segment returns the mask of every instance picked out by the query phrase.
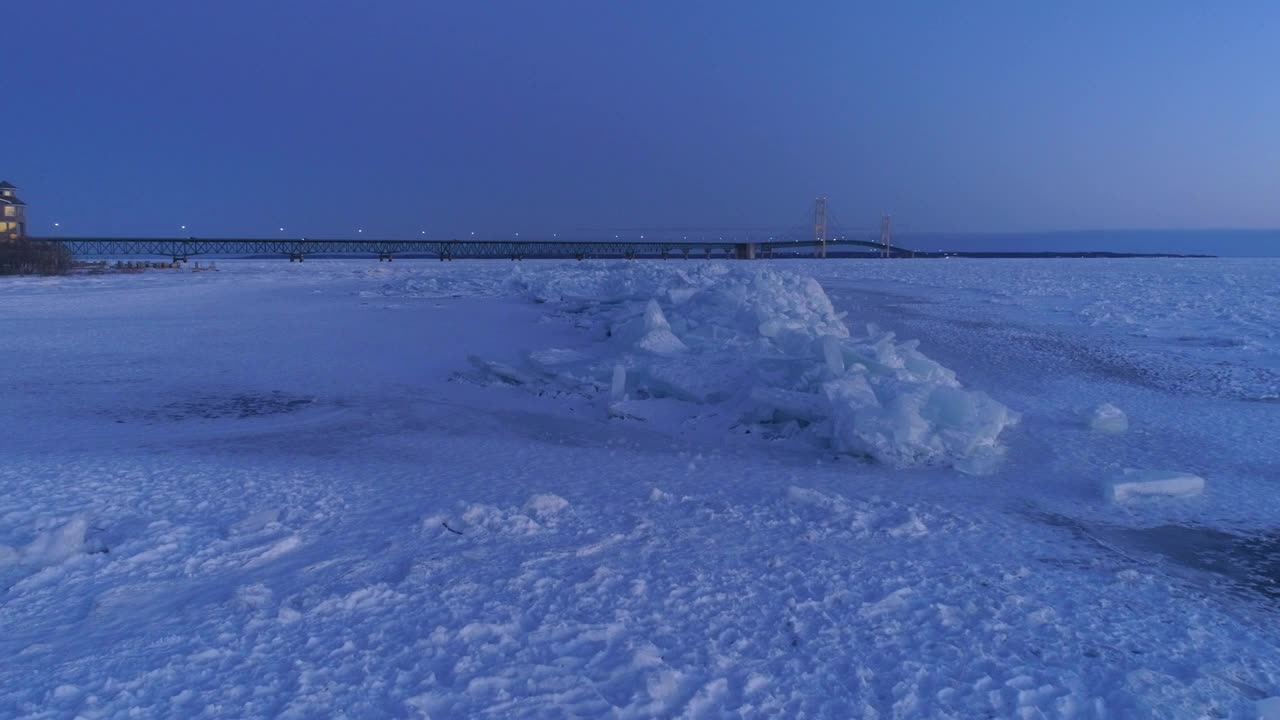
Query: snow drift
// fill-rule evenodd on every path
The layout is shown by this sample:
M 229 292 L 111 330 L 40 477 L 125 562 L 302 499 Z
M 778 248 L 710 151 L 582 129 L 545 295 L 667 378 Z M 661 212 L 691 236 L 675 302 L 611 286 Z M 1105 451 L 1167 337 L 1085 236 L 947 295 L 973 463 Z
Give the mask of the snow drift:
M 86 534 L 89 528 L 89 519 L 81 512 L 61 523 L 37 533 L 34 539 L 21 548 L 16 548 L 0 543 L 0 568 L 19 563 L 37 567 L 55 565 L 73 556 L 94 548 L 86 542 Z
M 1020 416 L 984 393 L 963 388 L 955 373 L 919 352 L 916 341 L 902 341 L 871 324 L 852 334 L 817 280 L 768 268 L 709 264 L 677 268 L 653 263 L 617 263 L 592 267 L 517 269 L 510 282 L 529 298 L 593 320 L 606 332 L 598 353 L 531 353 L 530 362 L 541 372 L 567 382 L 588 386 L 632 407 L 613 416 L 643 416 L 642 404 L 659 399 L 738 406 L 743 421 L 763 428 L 770 437 L 809 437 L 843 453 L 866 456 L 899 467 L 949 465 L 968 474 L 990 472 L 1004 452 L 999 435 Z

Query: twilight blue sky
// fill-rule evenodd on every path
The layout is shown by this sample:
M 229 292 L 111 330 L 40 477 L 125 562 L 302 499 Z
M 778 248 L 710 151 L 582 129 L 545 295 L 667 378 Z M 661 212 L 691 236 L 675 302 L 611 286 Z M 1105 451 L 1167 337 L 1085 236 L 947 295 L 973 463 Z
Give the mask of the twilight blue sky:
M 907 231 L 984 232 L 1103 228 L 1280 228 L 1280 2 L 724 2 L 317 0 L 44 0 L 6 3 L 0 177 L 22 186 L 34 233 L 121 234 L 231 235 L 350 236 L 363 227 L 367 236 L 542 234 L 594 228 L 758 227 L 802 225 L 814 195 L 825 193 L 844 228 L 871 228 L 883 208 Z

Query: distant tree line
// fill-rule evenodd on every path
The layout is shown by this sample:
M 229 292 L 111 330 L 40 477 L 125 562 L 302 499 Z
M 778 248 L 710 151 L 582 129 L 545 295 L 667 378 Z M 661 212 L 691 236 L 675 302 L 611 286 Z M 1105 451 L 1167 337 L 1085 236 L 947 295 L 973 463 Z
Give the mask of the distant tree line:
M 14 274 L 25 275 L 35 274 L 46 275 L 59 275 L 68 273 L 73 265 L 73 258 L 70 252 L 60 243 L 21 238 L 16 240 L 0 241 L 0 275 L 10 275 Z

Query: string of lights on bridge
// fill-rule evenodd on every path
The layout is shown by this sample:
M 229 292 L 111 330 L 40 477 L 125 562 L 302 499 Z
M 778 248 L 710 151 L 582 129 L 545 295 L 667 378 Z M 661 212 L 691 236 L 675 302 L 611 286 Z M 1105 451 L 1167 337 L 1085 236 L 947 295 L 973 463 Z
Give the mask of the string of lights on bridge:
M 62 236 L 60 222 L 52 223 L 58 234 L 46 239 L 61 243 L 76 255 L 145 254 L 172 255 L 176 261 L 193 254 L 280 254 L 298 260 L 313 254 L 365 254 L 388 260 L 397 255 L 428 255 L 450 260 L 455 257 L 577 257 L 630 257 L 704 254 L 709 258 L 715 254 L 746 259 L 771 255 L 780 250 L 789 255 L 810 247 L 816 257 L 826 257 L 830 246 L 858 246 L 875 250 L 885 257 L 915 256 L 914 252 L 891 245 L 889 216 L 882 216 L 879 237 L 850 238 L 829 210 L 825 196 L 814 200 L 812 226 L 795 225 L 780 233 L 737 229 L 728 233 L 681 233 L 679 241 L 672 238 L 676 229 L 658 232 L 656 239 L 648 232 L 612 232 L 576 230 L 563 240 L 560 232 L 543 233 L 532 239 L 518 230 L 498 237 L 477 237 L 476 231 L 469 231 L 463 238 L 431 239 L 426 230 L 419 230 L 420 239 L 366 238 L 365 227 L 356 227 L 354 236 L 347 239 L 290 238 L 285 225 L 276 226 L 276 236 L 251 238 L 219 238 L 195 237 L 186 223 L 178 225 L 179 237 L 117 238 Z M 600 239 L 610 233 L 613 240 Z

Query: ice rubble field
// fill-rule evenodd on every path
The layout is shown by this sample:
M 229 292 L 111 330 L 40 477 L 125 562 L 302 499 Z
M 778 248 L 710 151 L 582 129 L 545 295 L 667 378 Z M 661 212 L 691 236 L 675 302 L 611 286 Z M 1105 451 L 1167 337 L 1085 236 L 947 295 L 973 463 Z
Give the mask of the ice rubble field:
M 0 282 L 0 716 L 7 717 L 1262 717 L 1280 690 L 1278 487 L 1275 261 L 1067 261 L 457 263 L 219 262 L 221 271 Z
M 1191 359 L 1200 367 L 1158 367 L 1161 382 L 1183 383 L 1198 390 L 1254 400 L 1280 401 L 1280 286 L 1275 282 L 1280 262 L 1273 258 L 1223 258 L 1219 259 L 1120 259 L 1099 263 L 1093 260 L 1065 260 L 1055 263 L 948 260 L 936 263 L 894 264 L 879 268 L 856 262 L 840 268 L 832 279 L 840 281 L 866 281 L 927 290 L 934 303 L 949 298 L 960 304 L 980 307 L 983 316 L 1026 322 L 1030 318 L 1041 324 L 1066 324 L 1074 329 L 1123 335 L 1135 341 L 1129 352 L 1149 350 Z M 814 273 L 826 281 L 825 265 L 813 264 Z

